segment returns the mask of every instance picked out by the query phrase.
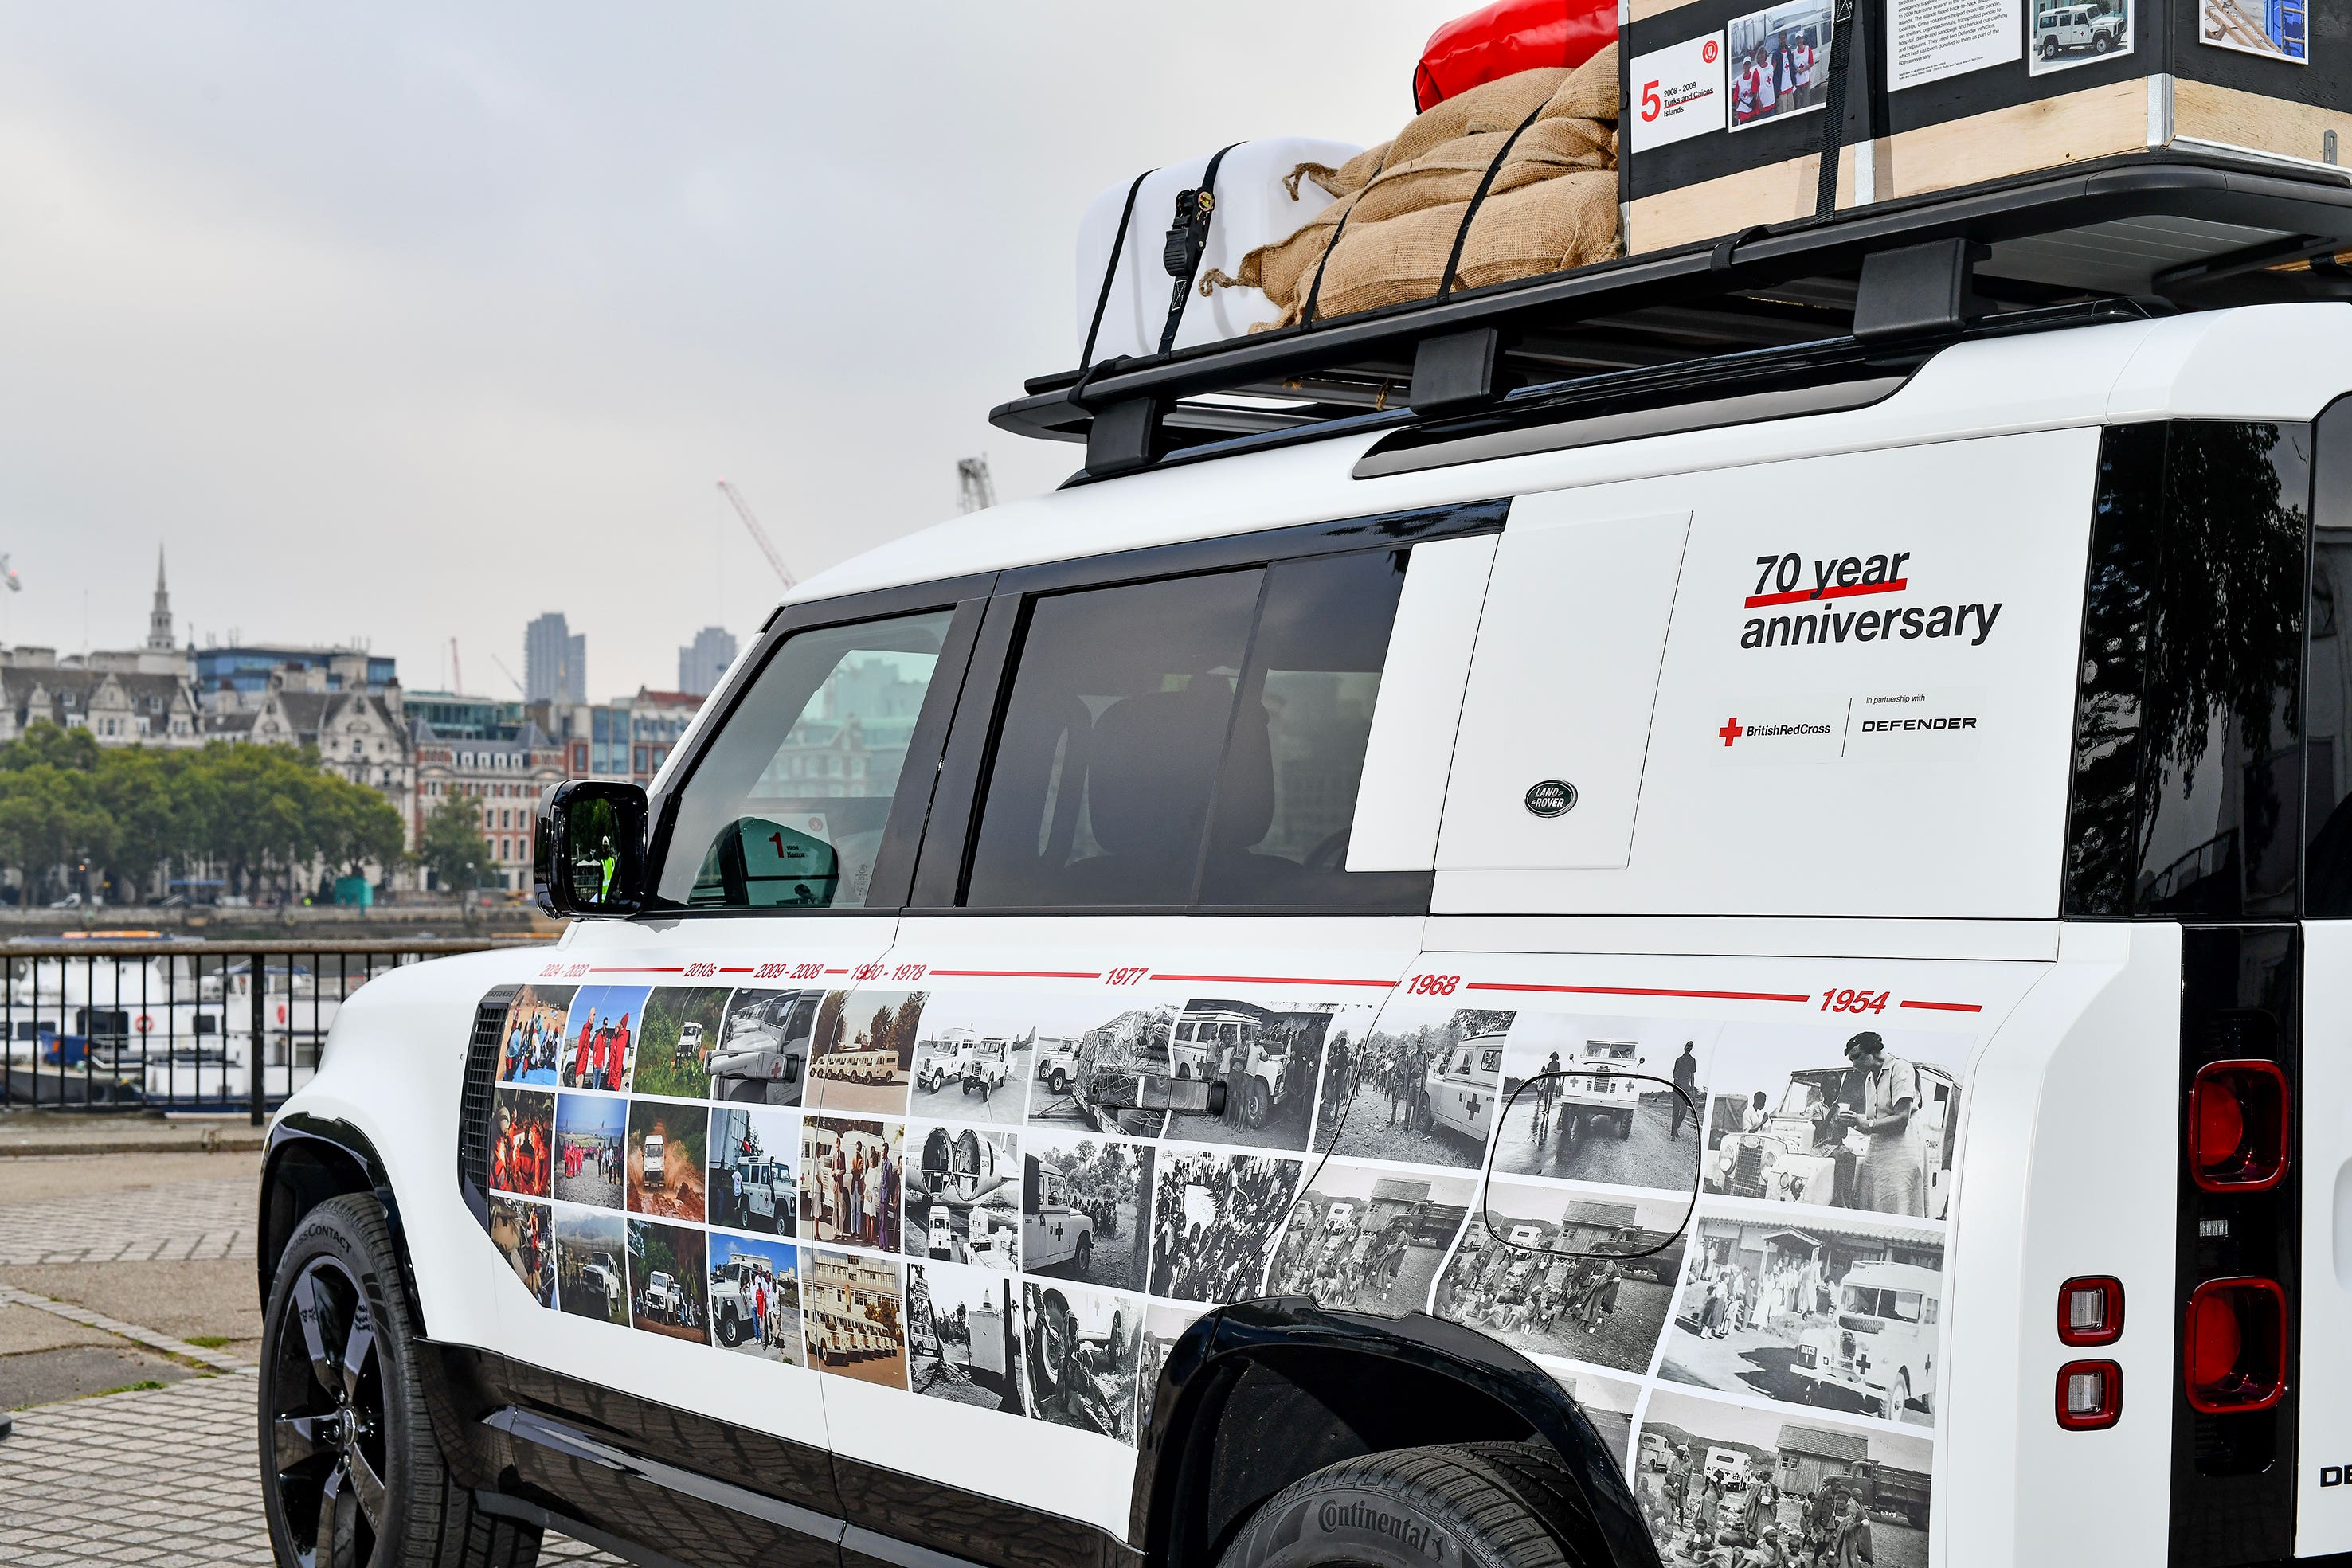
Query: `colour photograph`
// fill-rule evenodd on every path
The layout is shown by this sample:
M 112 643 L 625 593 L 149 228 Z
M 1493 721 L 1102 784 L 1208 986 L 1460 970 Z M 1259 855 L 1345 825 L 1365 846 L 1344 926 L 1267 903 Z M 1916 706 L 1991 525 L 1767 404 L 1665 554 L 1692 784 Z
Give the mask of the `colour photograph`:
M 566 1087 L 619 1092 L 626 1083 L 631 1051 L 642 1023 L 649 988 L 643 986 L 581 986 L 573 996 L 558 1048 L 557 1066 L 561 1083 Z
M 1023 1283 L 1029 1413 L 1037 1418 L 1108 1437 L 1131 1447 L 1136 1443 L 1136 1405 L 1140 1364 L 1141 1304 L 1136 1299 L 1033 1280 Z
M 1142 1291 L 1146 1285 L 1147 1203 L 1157 1151 L 1153 1145 L 1129 1140 L 1034 1131 L 1023 1134 L 1022 1267 L 1025 1272 L 1118 1289 Z
M 549 1197 L 554 1160 L 552 1146 L 554 1094 L 530 1088 L 499 1088 L 494 1096 L 490 1128 L 491 1139 L 488 1174 L 491 1189 L 538 1197 Z
M 723 1106 L 711 1113 L 706 1205 L 711 1224 L 789 1238 L 795 1235 L 802 1116 L 792 1110 L 755 1110 L 741 1106 Z
M 1861 1216 L 1793 1225 L 1766 1206 L 1743 1213 L 1701 1211 L 1694 1223 L 1682 1276 L 1682 1291 L 1658 1375 L 1675 1382 L 1925 1427 L 1934 1425 L 1942 1320 L 1944 1247 L 1939 1236 Z
M 1646 1373 L 1664 1324 L 1686 1241 L 1682 1235 L 1687 1205 L 1677 1201 L 1496 1180 L 1473 1212 L 1435 1296 L 1434 1314 L 1488 1333 L 1528 1354 L 1562 1358 L 1638 1375 Z
M 555 1305 L 554 1276 L 549 1254 L 548 1205 L 503 1196 L 490 1198 L 486 1229 L 495 1246 L 532 1298 L 545 1307 Z
M 1850 1025 L 1836 1026 L 1727 1025 L 1710 1074 L 1711 1104 L 1703 1185 L 1706 1191 L 1730 1197 L 1941 1220 L 1949 1207 L 1961 1087 L 1959 1070 L 1974 1043 L 1971 1036 Z
M 1267 1277 L 1267 1294 L 1311 1296 L 1320 1306 L 1395 1315 L 1426 1310 L 1438 1269 L 1467 1217 L 1475 1182 L 1471 1176 L 1425 1176 L 1333 1159 L 1314 1175 L 1295 1203 Z
M 1696 1189 L 1703 1157 L 1706 1068 L 1719 1025 L 1711 1022 L 1521 1011 L 1511 1029 L 1504 1060 L 1504 1106 L 1492 1159 L 1493 1171 L 1687 1193 Z
M 803 1240 L 868 1247 L 888 1251 L 898 1250 L 901 1176 L 905 1123 L 811 1115 L 803 1117 L 800 1167 L 799 1235 Z
M 1927 1563 L 1933 1448 L 1927 1439 L 1773 1408 L 1757 1408 L 1659 1387 L 1652 1394 L 1642 1418 L 1632 1479 L 1637 1501 L 1664 1562 L 1675 1564 L 1766 1562 L 1914 1568 Z
M 1012 1271 L 1018 1268 L 1022 1165 L 1013 1133 L 969 1127 L 918 1126 L 910 1131 L 904 1197 L 904 1250 L 910 1256 Z
M 829 993 L 817 1019 L 808 1069 L 808 1097 L 813 1105 L 827 1113 L 905 1114 L 926 993 L 860 989 Z
M 808 1268 L 802 1300 L 809 1361 L 820 1371 L 897 1389 L 908 1386 L 899 1264 L 894 1260 L 812 1249 L 803 1254 Z
M 799 1250 L 793 1242 L 760 1239 L 713 1232 L 708 1238 L 709 1269 L 709 1310 L 712 1336 L 720 1347 L 758 1358 L 793 1365 L 806 1365 L 800 1313 Z
M 646 998 L 627 1085 L 632 1094 L 701 1100 L 710 1097 L 709 1057 L 717 1044 L 730 992 L 723 988 L 661 987 L 653 988 Z
M 1728 21 L 1725 31 L 1727 76 L 1731 129 L 1736 131 L 1822 108 L 1826 100 L 1833 21 L 1831 0 L 1793 0 Z
M 1024 1345 L 1021 1315 L 1022 1285 L 1018 1280 L 1003 1272 L 936 1262 L 909 1262 L 906 1281 L 908 1365 L 911 1389 L 915 1394 L 1017 1416 L 1023 1414 Z
M 555 1212 L 553 1229 L 559 1306 L 562 1312 L 625 1327 L 629 1323 L 629 1294 L 625 1258 L 628 1250 L 624 1217 L 616 1214 L 559 1206 Z
M 1514 1011 L 1456 1008 L 1442 1003 L 1411 999 L 1385 1006 L 1361 1048 L 1328 1062 L 1315 1145 L 1341 1157 L 1475 1169 L 1481 1165 L 1497 1110 L 1507 1037 L 1517 1016 Z
M 631 1322 L 635 1327 L 667 1337 L 701 1343 L 709 1342 L 706 1232 L 687 1227 L 633 1218 L 626 1221 Z
M 557 1058 L 566 1016 L 577 988 L 570 986 L 525 986 L 521 987 L 509 1006 L 502 1038 L 499 1075 L 501 1082 L 529 1083 L 552 1087 L 558 1083 Z
M 625 1135 L 628 1106 L 625 1100 L 603 1095 L 566 1092 L 556 1096 L 553 1197 L 565 1202 L 617 1209 L 624 1206 L 624 1170 L 626 1160 Z
M 709 1111 L 706 1106 L 633 1100 L 629 1103 L 626 1142 L 627 1208 L 634 1213 L 698 1223 L 705 1220 L 706 1148 Z

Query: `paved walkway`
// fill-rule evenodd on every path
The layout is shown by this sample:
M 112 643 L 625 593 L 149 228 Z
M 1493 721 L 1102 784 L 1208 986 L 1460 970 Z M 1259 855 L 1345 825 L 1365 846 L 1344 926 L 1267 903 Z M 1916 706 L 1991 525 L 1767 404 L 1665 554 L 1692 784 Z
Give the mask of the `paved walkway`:
M 199 1564 L 248 1564 L 262 1568 L 272 1563 L 255 1476 L 255 1373 L 199 1376 L 167 1388 L 109 1395 L 17 1412 L 15 1435 L 0 1443 L 0 1474 L 5 1474 L 5 1501 L 0 1501 L 0 1563 L 12 1568 L 63 1568 L 85 1563 L 171 1568 Z M 604 1566 L 615 1561 L 572 1540 L 549 1537 L 540 1561 Z
M 50 1197 L 0 1205 L 0 1265 L 244 1259 L 256 1256 L 257 1195 L 253 1179 L 242 1171 L 231 1179 L 174 1182 L 144 1188 L 98 1192 L 64 1201 Z

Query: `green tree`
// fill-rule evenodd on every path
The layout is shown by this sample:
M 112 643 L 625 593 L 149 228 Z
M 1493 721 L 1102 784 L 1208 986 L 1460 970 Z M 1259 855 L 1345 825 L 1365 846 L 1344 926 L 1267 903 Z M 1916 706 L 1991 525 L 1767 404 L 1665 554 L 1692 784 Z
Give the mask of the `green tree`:
M 90 774 L 38 763 L 0 770 L 0 862 L 20 873 L 27 904 L 43 898 L 58 873 L 102 860 L 110 826 Z
M 490 879 L 493 859 L 489 844 L 479 830 L 479 808 L 470 797 L 452 795 L 444 797 L 427 817 L 420 837 L 417 858 L 446 888 L 467 890 L 482 886 Z

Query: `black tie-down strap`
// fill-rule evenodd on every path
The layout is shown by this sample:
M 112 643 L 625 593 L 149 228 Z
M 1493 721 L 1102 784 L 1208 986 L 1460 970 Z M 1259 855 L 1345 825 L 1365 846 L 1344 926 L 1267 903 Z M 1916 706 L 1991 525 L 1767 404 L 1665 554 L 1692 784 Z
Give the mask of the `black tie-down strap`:
M 1506 162 L 1519 138 L 1538 120 L 1550 101 L 1547 99 L 1537 106 L 1515 131 L 1505 140 L 1490 162 L 1468 203 L 1453 241 L 1435 297 L 1444 298 L 1454 287 L 1470 228 Z
M 1105 268 L 1097 301 L 1082 350 L 1079 364 L 1082 371 L 1092 364 L 1100 327 L 1103 320 L 1141 185 L 1156 170 L 1149 170 L 1137 176 L 1127 193 Z
M 1828 215 L 1836 210 L 1840 157 L 1845 124 L 1857 0 L 1836 0 L 1820 156 L 1815 215 Z
M 1171 350 L 1205 250 L 1215 204 L 1214 185 L 1223 159 L 1238 142 L 1219 150 L 1209 161 L 1199 187 L 1180 192 L 1176 198 L 1173 222 L 1163 245 L 1163 266 L 1174 280 L 1170 306 L 1158 349 L 1162 355 Z

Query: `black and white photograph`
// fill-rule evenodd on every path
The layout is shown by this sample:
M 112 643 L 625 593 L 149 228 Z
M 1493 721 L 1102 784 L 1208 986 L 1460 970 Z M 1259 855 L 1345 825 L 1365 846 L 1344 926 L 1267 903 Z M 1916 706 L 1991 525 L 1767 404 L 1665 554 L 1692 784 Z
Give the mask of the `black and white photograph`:
M 555 1281 L 549 1245 L 549 1205 L 499 1195 L 489 1198 L 485 1228 L 491 1240 L 532 1299 L 544 1307 L 556 1305 Z
M 627 1254 L 625 1221 L 619 1214 L 560 1207 L 555 1211 L 553 1231 L 559 1307 L 564 1312 L 621 1326 L 629 1322 L 627 1270 L 624 1260 Z
M 1521 1011 L 1510 1030 L 1504 1068 L 1504 1110 L 1490 1167 L 1496 1172 L 1685 1193 L 1696 1190 L 1704 1152 L 1705 1072 L 1719 1025 L 1700 1021 Z
M 862 989 L 830 992 L 818 1014 L 809 1058 L 807 1095 L 811 1104 L 830 1113 L 905 1115 L 926 992 Z
M 1139 1425 L 1148 1425 L 1160 1375 L 1178 1340 L 1209 1311 L 1199 1305 L 1151 1302 L 1145 1307 L 1139 1386 L 1138 1417 Z
M 782 1364 L 806 1365 L 800 1313 L 799 1249 L 793 1243 L 713 1233 L 709 1237 L 709 1312 L 713 1336 L 720 1347 Z
M 2029 56 L 2030 74 L 2037 76 L 2108 59 L 2131 52 L 2133 46 L 2131 0 L 2034 0 L 2031 8 Z M 2209 19 L 2213 8 L 2208 4 Z
M 1679 1299 L 1659 1375 L 1675 1382 L 1925 1427 L 1933 1426 L 1942 1315 L 1944 1246 L 1930 1233 L 1860 1217 L 1794 1224 L 1765 1208 L 1759 1215 L 1702 1212 L 1694 1222 Z
M 803 1117 L 800 1169 L 800 1238 L 815 1242 L 863 1246 L 893 1252 L 899 1249 L 900 1174 L 906 1127 L 902 1122 L 806 1115 Z
M 786 1107 L 802 1104 L 811 1040 L 826 993 L 821 990 L 740 988 L 731 994 L 707 1063 L 712 1098 L 722 1102 Z
M 635 1327 L 671 1338 L 708 1343 L 708 1290 L 706 1233 L 700 1229 L 631 1218 L 626 1229 L 631 1322 Z
M 1008 1271 L 1018 1270 L 1023 1168 L 1013 1133 L 991 1129 L 919 1125 L 909 1130 L 904 1199 L 904 1249 L 909 1256 Z
M 1023 1121 L 1036 1054 L 1038 1031 L 1029 997 L 953 991 L 933 995 L 921 1016 L 908 1108 L 911 1116 L 982 1124 L 1018 1125 Z
M 908 1365 L 911 1389 L 917 1394 L 1016 1416 L 1024 1414 L 1025 1346 L 1022 1325 L 1022 1283 L 1010 1274 L 938 1262 L 910 1262 L 907 1268 L 906 1294 Z
M 1158 1151 L 1150 1268 L 1151 1295 L 1211 1303 L 1228 1302 L 1257 1294 L 1276 1238 L 1287 1219 L 1303 1169 L 1300 1160 L 1168 1146 Z
M 567 1092 L 558 1095 L 554 1126 L 555 1165 L 552 1178 L 553 1197 L 566 1202 L 615 1209 L 623 1207 L 627 1102 L 616 1097 Z
M 1169 1050 L 1178 1014 L 1174 1006 L 1117 1008 L 1097 997 L 1043 998 L 1028 1089 L 1029 1124 L 1065 1126 L 1145 1139 L 1160 1136 L 1167 1122 L 1166 1111 L 1139 1109 L 1127 1103 L 1139 1079 L 1153 1075 L 1171 1075 Z
M 559 1081 L 557 1058 L 576 987 L 527 985 L 520 988 L 509 1004 L 504 1023 L 499 1071 L 499 1082 L 553 1088 Z
M 1123 1290 L 1143 1291 L 1149 1225 L 1145 1208 L 1157 1151 L 1152 1145 L 1123 1139 L 1034 1131 L 1023 1134 L 1022 1267 L 1026 1272 Z
M 810 1364 L 824 1372 L 903 1391 L 908 1385 L 901 1276 L 898 1260 L 812 1249 L 803 1253 L 807 1273 L 803 1284 L 803 1320 Z
M 1532 1355 L 1561 1358 L 1639 1375 L 1646 1373 L 1666 1319 L 1685 1251 L 1685 1202 L 1496 1180 L 1490 1184 L 1482 1207 L 1474 1209 L 1435 1296 L 1435 1315 L 1480 1329 Z
M 1675 1565 L 1773 1563 L 1829 1568 L 1922 1568 L 1927 1563 L 1933 1445 L 1924 1437 L 1656 1388 L 1643 1415 L 1632 1479 L 1636 1500 L 1664 1563 Z
M 1389 1004 L 1360 1047 L 1328 1052 L 1314 1144 L 1339 1157 L 1474 1169 L 1481 1166 L 1499 1107 L 1503 1061 L 1514 1011 L 1457 1008 L 1446 1003 L 1411 1000 Z
M 1313 1175 L 1293 1206 L 1292 1217 L 1276 1248 L 1265 1289 L 1269 1295 L 1308 1295 L 1324 1307 L 1392 1315 L 1426 1310 L 1438 1270 L 1466 1219 L 1475 1186 L 1473 1176 L 1423 1176 L 1378 1166 L 1332 1160 Z
M 1602 1375 L 1585 1368 L 1548 1362 L 1539 1364 L 1589 1419 L 1621 1469 L 1627 1465 L 1631 1441 L 1633 1416 L 1642 1391 L 1640 1384 Z
M 1826 101 L 1833 20 L 1831 0 L 1796 0 L 1728 21 L 1725 32 L 1727 79 L 1733 131 L 1744 130 L 1777 119 L 1821 109 Z
M 1169 1051 L 1171 1071 L 1176 1079 L 1221 1082 L 1227 1086 L 1223 1113 L 1171 1113 L 1164 1135 L 1171 1139 L 1298 1152 L 1307 1148 L 1317 1086 L 1327 1051 L 1349 1051 L 1378 1009 L 1368 1003 L 1303 998 L 1273 998 L 1266 1003 L 1234 998 L 1196 998 L 1187 1002 L 1175 1019 Z
M 1135 1299 L 1054 1282 L 1024 1281 L 1023 1310 L 1029 1414 L 1040 1419 L 1102 1435 L 1131 1447 L 1136 1443 L 1137 1400 L 1141 1358 L 1142 1303 Z
M 787 1238 L 796 1234 L 799 1152 L 802 1134 L 801 1113 L 791 1110 L 755 1110 L 742 1106 L 723 1106 L 712 1111 L 708 1155 L 707 1202 L 711 1224 Z
M 1726 1026 L 1710 1074 L 1711 1102 L 1703 1186 L 1706 1193 L 1941 1221 L 1949 1210 L 1961 1071 L 1973 1042 L 1970 1036 L 1882 1029 L 1874 1023 L 1835 1026 Z

